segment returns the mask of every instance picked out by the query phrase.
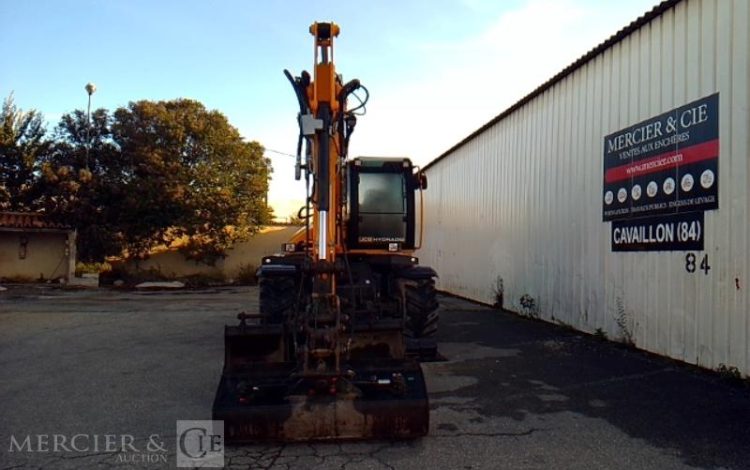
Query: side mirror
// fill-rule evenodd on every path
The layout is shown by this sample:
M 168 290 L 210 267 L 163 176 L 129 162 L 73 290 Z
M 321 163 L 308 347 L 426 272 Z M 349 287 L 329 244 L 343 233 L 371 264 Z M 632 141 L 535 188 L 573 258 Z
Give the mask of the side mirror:
M 420 171 L 417 175 L 418 179 L 418 185 L 420 189 L 425 190 L 426 190 L 428 186 L 427 175 Z

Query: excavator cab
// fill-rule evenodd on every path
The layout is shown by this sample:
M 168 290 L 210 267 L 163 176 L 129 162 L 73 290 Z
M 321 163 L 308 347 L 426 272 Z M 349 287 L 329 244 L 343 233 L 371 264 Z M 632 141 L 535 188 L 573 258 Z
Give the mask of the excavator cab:
M 417 230 L 416 217 L 416 192 L 419 191 L 421 201 L 421 190 L 426 179 L 412 164 L 408 158 L 390 158 L 360 157 L 348 162 L 348 218 L 347 223 L 348 247 L 355 249 L 382 249 L 390 251 L 412 250 L 416 248 L 415 234 Z

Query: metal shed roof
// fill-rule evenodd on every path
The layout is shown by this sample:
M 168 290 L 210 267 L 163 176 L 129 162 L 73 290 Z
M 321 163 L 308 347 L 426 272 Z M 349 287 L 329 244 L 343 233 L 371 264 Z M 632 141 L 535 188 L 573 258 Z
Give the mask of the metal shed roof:
M 635 20 L 581 57 L 517 102 L 473 132 L 426 165 L 422 170 L 426 170 L 492 126 L 517 110 L 583 66 L 594 58 L 661 14 L 684 0 L 664 0 L 649 11 Z

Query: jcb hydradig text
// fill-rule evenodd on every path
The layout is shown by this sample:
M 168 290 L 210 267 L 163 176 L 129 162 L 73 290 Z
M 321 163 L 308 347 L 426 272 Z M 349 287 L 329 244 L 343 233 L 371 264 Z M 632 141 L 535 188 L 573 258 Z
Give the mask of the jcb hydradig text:
M 259 271 L 260 313 L 239 315 L 240 325 L 225 327 L 225 365 L 213 407 L 213 418 L 225 422 L 225 437 L 228 443 L 249 442 L 268 439 L 289 441 L 330 439 L 415 438 L 427 434 L 430 414 L 425 383 L 419 361 L 436 356 L 434 339 L 438 318 L 434 279 L 436 272 L 419 264 L 413 252 L 417 247 L 416 195 L 418 191 L 420 207 L 427 180 L 407 158 L 347 158 L 348 143 L 359 115 L 363 115 L 368 93 L 357 79 L 344 83 L 333 66 L 334 39 L 340 32 L 335 23 L 315 23 L 309 28 L 315 42 L 314 73 L 295 77 L 285 71 L 298 100 L 300 133 L 297 149 L 296 178 L 301 179 L 303 169 L 309 197 L 300 212 L 307 225 L 276 255 L 264 257 Z

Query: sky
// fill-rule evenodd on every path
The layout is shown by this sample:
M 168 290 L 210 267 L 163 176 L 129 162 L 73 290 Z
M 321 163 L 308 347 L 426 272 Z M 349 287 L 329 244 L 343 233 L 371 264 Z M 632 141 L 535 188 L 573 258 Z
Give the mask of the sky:
M 208 108 L 221 111 L 247 140 L 257 140 L 268 149 L 291 154 L 296 151 L 298 104 L 282 70 L 286 68 L 296 75 L 313 67 L 313 39 L 307 29 L 313 21 L 334 21 L 342 28 L 335 44 L 334 60 L 345 81 L 357 77 L 370 91 L 366 115 L 360 118 L 350 144 L 350 156 L 406 156 L 422 167 L 659 2 L 655 0 L 385 0 L 379 1 L 135 0 L 0 0 L 0 98 L 13 92 L 16 104 L 23 109 L 38 109 L 52 128 L 63 114 L 87 107 L 86 82 L 97 84 L 91 108 L 115 109 L 131 101 L 188 98 L 199 100 Z M 304 199 L 305 187 L 293 179 L 294 158 L 268 151 L 274 170 L 268 199 L 281 219 L 295 212 Z

